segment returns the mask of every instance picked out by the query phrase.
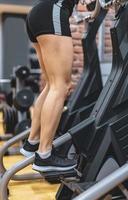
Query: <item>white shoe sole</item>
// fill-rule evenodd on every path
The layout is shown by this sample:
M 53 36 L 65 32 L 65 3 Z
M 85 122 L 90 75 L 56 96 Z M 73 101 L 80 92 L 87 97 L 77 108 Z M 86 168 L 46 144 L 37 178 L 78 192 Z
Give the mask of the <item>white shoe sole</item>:
M 61 167 L 47 166 L 44 167 L 35 165 L 34 163 L 32 166 L 32 169 L 37 171 L 44 172 L 57 171 L 67 171 L 72 169 L 76 167 L 78 165 L 74 165 L 69 167 Z
M 31 152 L 27 151 L 22 148 L 21 150 L 20 148 L 20 153 L 26 157 L 30 157 L 34 155 L 35 153 L 36 152 Z

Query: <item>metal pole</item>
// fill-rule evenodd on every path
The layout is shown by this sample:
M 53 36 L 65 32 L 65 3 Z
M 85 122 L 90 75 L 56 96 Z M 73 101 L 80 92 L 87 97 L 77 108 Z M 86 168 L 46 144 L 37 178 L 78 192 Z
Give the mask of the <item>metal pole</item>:
M 121 183 L 125 181 L 128 177 L 128 164 L 125 164 L 114 172 L 109 175 L 105 178 L 100 181 L 93 186 L 88 189 L 77 197 L 72 200 L 95 200 L 100 198 L 107 193 L 117 186 Z
M 9 170 L 5 172 L 5 173 L 0 181 L 0 200 L 8 200 L 7 191 L 8 184 L 12 177 L 15 173 L 15 172 L 19 171 L 19 168 L 22 169 L 24 168 L 33 162 L 34 158 L 34 156 L 33 156 L 29 158 L 28 158 L 23 161 L 19 162 L 15 165 L 16 166 L 9 169 Z M 41 175 L 40 176 L 41 178 Z
M 27 136 L 30 132 L 30 129 L 27 130 L 12 138 L 5 143 L 0 149 L 0 176 L 4 175 L 2 174 L 5 173 L 6 169 L 3 162 L 3 158 L 5 153 L 8 149 L 8 148 L 17 142 L 27 137 Z
M 71 135 L 68 133 L 67 133 L 63 135 L 53 141 L 53 145 L 54 147 L 58 147 L 70 140 L 72 139 Z
M 0 79 L 0 83 L 10 83 L 12 81 L 9 79 Z

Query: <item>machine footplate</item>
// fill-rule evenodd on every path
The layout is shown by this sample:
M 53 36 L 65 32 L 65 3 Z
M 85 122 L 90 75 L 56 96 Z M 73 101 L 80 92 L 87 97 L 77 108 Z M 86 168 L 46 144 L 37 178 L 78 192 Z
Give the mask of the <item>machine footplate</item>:
M 56 172 L 57 171 L 53 172 L 41 173 L 40 171 L 40 174 L 44 177 L 42 178 L 46 178 L 44 179 L 51 183 L 57 183 L 61 182 L 61 180 L 65 179 L 63 178 L 75 177 L 76 175 L 76 171 L 74 170 L 68 170 L 70 171 L 66 171 Z

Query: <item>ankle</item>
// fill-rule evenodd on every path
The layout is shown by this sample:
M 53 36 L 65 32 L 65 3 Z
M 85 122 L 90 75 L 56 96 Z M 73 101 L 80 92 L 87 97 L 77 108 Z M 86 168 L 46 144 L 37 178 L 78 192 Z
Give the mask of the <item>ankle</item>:
M 42 159 L 45 159 L 51 156 L 51 153 L 52 149 L 50 149 L 44 152 L 43 153 L 38 150 L 37 152 Z
M 37 144 L 41 141 L 38 139 L 29 139 L 28 137 L 28 142 L 33 145 Z
M 48 146 L 39 146 L 38 152 L 43 153 L 50 151 L 52 151 L 52 146 L 50 145 Z
M 40 139 L 40 135 L 38 134 L 31 134 L 31 132 L 28 138 L 30 140 L 39 140 Z

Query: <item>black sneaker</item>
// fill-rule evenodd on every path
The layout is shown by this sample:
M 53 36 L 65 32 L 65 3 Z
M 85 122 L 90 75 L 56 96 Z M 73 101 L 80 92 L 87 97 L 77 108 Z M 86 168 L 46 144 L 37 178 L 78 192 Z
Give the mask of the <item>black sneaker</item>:
M 35 154 L 35 151 L 37 151 L 39 146 L 39 143 L 38 143 L 34 145 L 31 144 L 27 141 L 29 140 L 26 140 L 23 146 L 24 147 L 20 149 L 20 153 L 27 157 L 29 157 Z
M 40 172 L 44 172 L 57 171 L 67 171 L 72 169 L 76 167 L 77 163 L 76 160 L 72 160 L 59 157 L 52 151 L 52 152 L 51 156 L 46 159 L 42 159 L 37 152 L 36 154 L 35 152 L 35 159 L 34 163 L 32 167 L 32 169 Z

